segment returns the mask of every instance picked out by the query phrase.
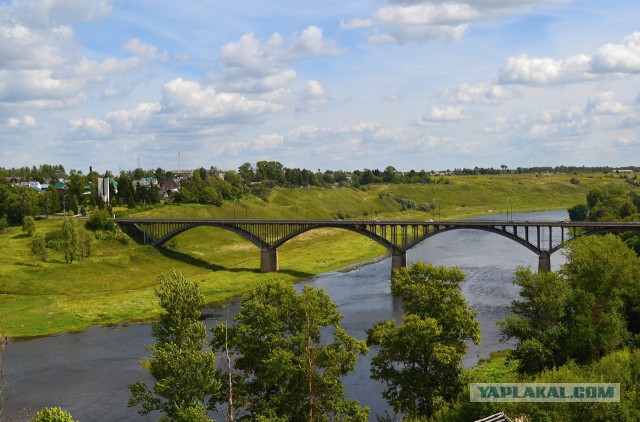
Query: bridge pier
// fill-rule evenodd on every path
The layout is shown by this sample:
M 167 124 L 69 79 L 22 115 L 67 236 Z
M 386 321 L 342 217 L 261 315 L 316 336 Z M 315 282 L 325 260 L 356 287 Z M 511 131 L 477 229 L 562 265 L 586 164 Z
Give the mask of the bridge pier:
M 407 255 L 406 251 L 404 251 L 397 249 L 393 249 L 392 254 L 392 271 L 395 269 L 406 268 L 407 266 Z
M 261 251 L 261 258 L 260 271 L 264 273 L 269 272 L 275 272 L 279 271 L 279 267 L 278 254 L 277 249 L 271 249 L 267 247 L 263 247 Z
M 539 255 L 539 259 L 538 272 L 550 272 L 551 270 L 551 266 L 550 255 L 549 251 L 541 251 Z

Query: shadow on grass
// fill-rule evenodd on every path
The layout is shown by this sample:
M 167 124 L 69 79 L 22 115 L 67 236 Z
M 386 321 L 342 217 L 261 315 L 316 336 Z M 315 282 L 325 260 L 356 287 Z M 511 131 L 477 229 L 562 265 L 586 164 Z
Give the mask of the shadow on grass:
M 259 268 L 250 268 L 238 267 L 230 268 L 210 263 L 194 257 L 190 255 L 161 247 L 156 249 L 164 256 L 170 259 L 176 260 L 186 264 L 213 271 L 243 272 L 260 273 Z M 313 276 L 313 274 L 301 271 L 287 270 L 280 270 L 277 274 L 286 274 L 298 278 L 307 278 Z
M 27 233 L 20 233 L 22 234 L 18 234 L 11 237 L 11 239 L 22 239 L 30 237 L 31 236 Z

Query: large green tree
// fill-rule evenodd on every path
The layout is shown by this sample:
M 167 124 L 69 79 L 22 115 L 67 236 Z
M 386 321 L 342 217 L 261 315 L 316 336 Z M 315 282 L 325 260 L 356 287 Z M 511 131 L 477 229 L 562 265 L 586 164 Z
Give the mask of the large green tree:
M 548 272 L 534 273 L 528 268 L 520 267 L 515 271 L 514 284 L 520 287 L 521 300 L 515 300 L 510 307 L 512 314 L 499 323 L 504 340 L 514 338 L 519 340 L 511 353 L 518 361 L 518 372 L 523 373 L 536 373 L 548 368 L 560 365 L 566 362 L 568 355 L 566 348 L 566 337 L 568 333 L 568 328 L 566 324 L 566 315 L 568 303 L 571 298 L 571 288 L 564 278 L 558 272 Z
M 462 391 L 463 384 L 461 363 L 467 349 L 466 341 L 471 340 L 478 344 L 480 340 L 480 325 L 475 319 L 476 313 L 467 304 L 461 293 L 460 284 L 466 276 L 459 268 L 436 267 L 416 261 L 411 267 L 394 271 L 391 280 L 391 289 L 394 296 L 402 299 L 404 315 L 399 325 L 394 321 L 377 322 L 368 332 L 368 343 L 379 347 L 378 354 L 372 359 L 371 370 L 372 378 L 384 382 L 386 386 L 383 396 L 393 407 L 395 411 L 414 418 L 429 417 L 447 401 L 455 400 Z
M 36 230 L 36 223 L 34 217 L 30 215 L 27 215 L 23 217 L 22 222 L 22 230 L 26 232 L 27 232 L 28 236 L 32 236 L 35 234 Z
M 230 350 L 234 363 L 227 366 L 227 372 L 221 378 L 232 381 L 222 401 L 229 403 L 230 392 L 234 394 L 234 405 L 237 412 L 244 411 L 256 417 L 275 418 L 292 421 L 323 421 L 330 420 L 367 421 L 368 408 L 361 408 L 357 401 L 345 398 L 344 387 L 339 379 L 354 369 L 357 355 L 366 353 L 367 349 L 365 343 L 350 336 L 339 325 L 342 316 L 328 295 L 321 290 L 305 285 L 299 295 L 294 289 L 292 283 L 284 281 L 272 281 L 263 284 L 243 297 L 242 309 L 234 318 L 236 324 L 231 327 L 221 324 L 214 328 L 213 348 L 224 353 Z
M 153 352 L 148 362 L 148 369 L 155 382 L 151 389 L 142 381 L 128 386 L 131 392 L 129 407 L 142 406 L 138 413 L 145 415 L 153 411 L 160 411 L 165 415 L 161 420 L 176 421 L 208 421 L 206 402 L 220 390 L 220 384 L 217 380 L 214 351 L 204 350 L 207 334 L 205 324 L 200 321 L 201 315 L 200 308 L 204 303 L 204 298 L 200 292 L 197 283 L 187 280 L 180 272 L 174 271 L 169 275 L 162 274 L 157 277 L 160 287 L 155 291 L 163 310 L 159 322 L 152 324 L 152 332 L 155 342 L 147 348 Z
M 521 300 L 514 301 L 511 307 L 513 315 L 500 322 L 503 338 L 516 339 L 517 343 L 512 355 L 519 360 L 518 370 L 522 373 L 534 373 L 563 364 L 570 358 L 581 364 L 592 362 L 628 343 L 639 328 L 637 323 L 640 313 L 640 261 L 618 236 L 608 235 L 576 238 L 566 248 L 567 262 L 559 272 L 533 274 L 529 269 L 518 269 L 515 275 L 515 284 L 521 287 Z
M 64 249 L 65 260 L 67 263 L 71 263 L 77 258 L 78 252 L 79 241 L 77 221 L 73 218 L 65 218 L 62 225 L 64 243 L 63 247 Z
M 44 237 L 41 233 L 36 233 L 33 238 L 31 244 L 31 252 L 36 258 L 39 266 L 41 262 L 47 261 L 47 255 L 46 242 Z

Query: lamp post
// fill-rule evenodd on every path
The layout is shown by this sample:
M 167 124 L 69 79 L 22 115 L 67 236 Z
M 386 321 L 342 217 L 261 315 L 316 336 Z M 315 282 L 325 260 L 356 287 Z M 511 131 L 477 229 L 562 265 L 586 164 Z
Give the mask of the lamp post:
M 363 222 L 365 219 L 365 214 L 364 201 L 368 199 L 368 197 L 365 197 L 362 201 L 362 206 Z
M 432 211 L 432 219 L 435 220 L 435 198 L 436 200 L 435 196 L 432 200 L 432 207 L 431 205 Z
M 507 200 L 507 222 L 509 222 L 509 203 L 510 197 L 508 197 Z
M 302 197 L 298 197 L 295 202 L 295 217 L 297 220 L 297 214 L 298 208 L 297 204 L 298 202 L 301 198 Z

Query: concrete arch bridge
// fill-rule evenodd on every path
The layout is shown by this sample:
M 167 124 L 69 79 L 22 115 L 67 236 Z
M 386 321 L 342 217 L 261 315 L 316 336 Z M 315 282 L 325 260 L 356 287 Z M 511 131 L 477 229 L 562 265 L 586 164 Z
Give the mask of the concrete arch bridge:
M 502 221 L 465 220 L 461 221 L 359 220 L 342 221 L 336 220 L 203 219 L 131 218 L 117 218 L 116 223 L 132 234 L 137 234 L 145 244 L 160 246 L 179 234 L 196 227 L 207 226 L 216 227 L 228 230 L 248 240 L 261 249 L 261 258 L 260 271 L 265 272 L 279 271 L 278 247 L 293 238 L 307 231 L 322 228 L 337 228 L 359 233 L 379 243 L 389 251 L 392 257 L 392 269 L 406 267 L 407 263 L 407 250 L 428 238 L 452 230 L 482 230 L 506 237 L 524 246 L 539 256 L 539 271 L 551 271 L 551 255 L 563 247 L 568 241 L 579 236 L 601 234 L 626 231 L 640 231 L 640 224 L 629 222 Z

